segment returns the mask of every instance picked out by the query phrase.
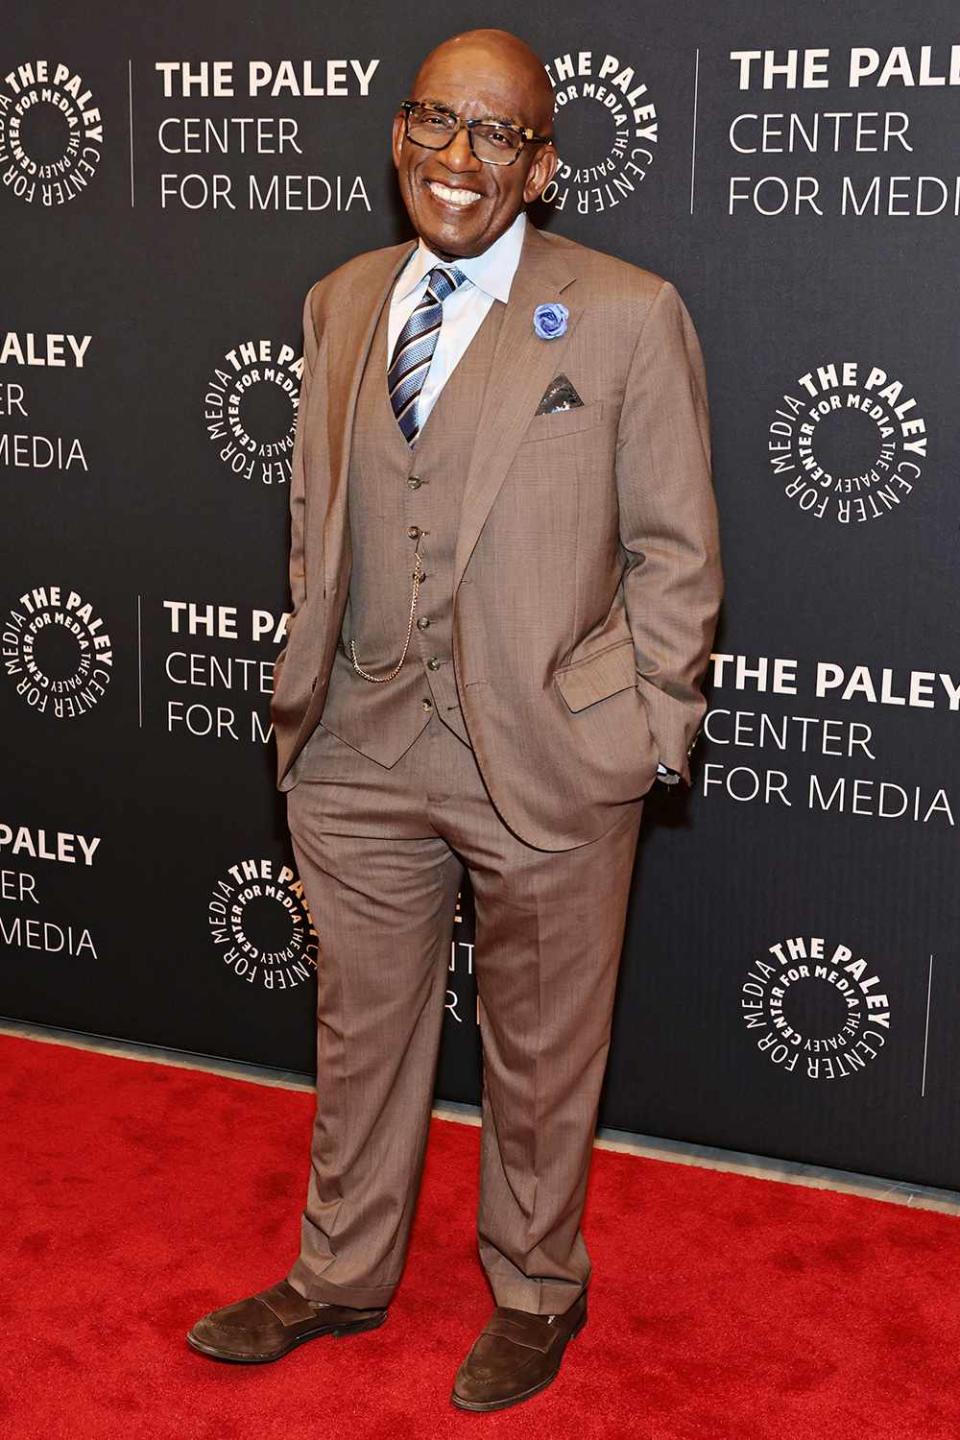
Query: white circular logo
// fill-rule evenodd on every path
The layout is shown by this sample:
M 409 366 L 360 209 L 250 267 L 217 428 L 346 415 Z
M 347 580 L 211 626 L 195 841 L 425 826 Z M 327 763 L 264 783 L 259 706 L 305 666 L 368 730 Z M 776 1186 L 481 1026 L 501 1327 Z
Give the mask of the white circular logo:
M 21 595 L 4 621 L 2 640 L 4 669 L 22 699 L 33 709 L 60 719 L 72 719 L 92 709 L 104 695 L 113 673 L 112 641 L 91 604 L 75 591 L 64 591 L 60 586 L 43 586 Z
M 802 511 L 846 525 L 877 519 L 898 511 L 922 475 L 922 464 L 927 452 L 927 426 L 915 400 L 903 381 L 882 367 L 845 361 L 825 363 L 798 377 L 794 392 L 784 393 L 767 431 L 769 459 L 774 478 L 782 485 L 786 496 Z
M 100 163 L 103 141 L 101 113 L 82 77 L 65 64 L 36 59 L 18 65 L 0 78 L 0 185 L 26 203 L 38 203 L 47 208 L 62 205 L 83 193 Z
M 283 485 L 290 479 L 303 361 L 289 345 L 264 339 L 243 341 L 225 355 L 206 386 L 204 418 L 207 432 L 223 464 L 235 475 L 266 485 Z
M 316 972 L 318 939 L 306 902 L 302 884 L 291 867 L 264 857 L 240 860 L 215 884 L 208 906 L 208 925 L 213 943 L 219 949 L 221 960 L 238 979 L 272 992 L 294 989 Z
M 777 1068 L 818 1080 L 850 1078 L 876 1059 L 887 1041 L 890 1029 L 890 1004 L 870 963 L 844 944 L 827 944 L 822 937 L 798 937 L 780 941 L 769 947 L 769 959 L 755 960 L 741 989 L 742 1017 L 760 1052 Z
M 555 93 L 555 142 L 560 162 L 556 174 L 541 199 L 556 209 L 594 215 L 611 209 L 635 193 L 654 161 L 659 137 L 659 124 L 655 103 L 635 66 L 619 57 L 590 50 L 581 50 L 557 56 L 545 66 Z

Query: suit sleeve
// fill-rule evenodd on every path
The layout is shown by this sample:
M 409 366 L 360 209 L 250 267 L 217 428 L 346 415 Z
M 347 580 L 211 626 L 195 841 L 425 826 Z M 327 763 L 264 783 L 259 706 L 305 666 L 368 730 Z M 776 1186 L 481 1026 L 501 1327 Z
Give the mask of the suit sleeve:
M 296 618 L 306 598 L 305 545 L 305 483 L 304 438 L 308 405 L 318 350 L 318 341 L 312 309 L 312 299 L 315 287 L 311 287 L 306 297 L 303 308 L 304 364 L 297 411 L 289 499 L 291 523 L 291 534 L 289 558 L 289 580 L 293 611 L 288 619 L 286 629 L 288 639 Z
M 707 706 L 700 689 L 709 659 L 723 590 L 717 511 L 712 483 L 710 423 L 704 362 L 697 334 L 687 309 L 672 283 L 663 281 L 643 322 L 627 377 L 618 433 L 616 469 L 621 541 L 627 552 L 624 589 L 628 618 L 634 642 L 637 683 L 661 761 L 690 785 L 689 757 Z

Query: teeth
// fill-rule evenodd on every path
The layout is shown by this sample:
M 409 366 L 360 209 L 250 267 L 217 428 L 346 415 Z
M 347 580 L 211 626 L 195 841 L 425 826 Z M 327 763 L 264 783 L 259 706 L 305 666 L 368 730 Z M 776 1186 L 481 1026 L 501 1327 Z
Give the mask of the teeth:
M 458 206 L 465 208 L 477 202 L 481 198 L 478 193 L 464 188 L 453 189 L 435 181 L 429 181 L 428 184 L 433 193 L 443 200 Z

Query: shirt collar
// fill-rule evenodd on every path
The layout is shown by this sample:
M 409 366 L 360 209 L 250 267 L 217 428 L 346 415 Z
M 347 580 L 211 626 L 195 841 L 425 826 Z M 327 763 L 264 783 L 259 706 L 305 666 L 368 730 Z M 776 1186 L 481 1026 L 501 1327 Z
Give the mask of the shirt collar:
M 507 302 L 520 256 L 527 222 L 525 214 L 522 210 L 512 224 L 495 242 L 479 255 L 456 260 L 456 266 L 479 289 L 496 300 Z M 412 293 L 435 264 L 450 265 L 434 254 L 421 237 L 417 247 L 397 281 L 394 299 L 401 300 Z

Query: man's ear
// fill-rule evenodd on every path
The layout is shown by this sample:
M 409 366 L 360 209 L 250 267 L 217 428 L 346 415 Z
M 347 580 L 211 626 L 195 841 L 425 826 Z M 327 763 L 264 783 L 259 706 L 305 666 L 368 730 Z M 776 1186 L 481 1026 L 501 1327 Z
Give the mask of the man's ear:
M 392 143 L 391 147 L 394 166 L 399 168 L 400 155 L 405 137 L 405 125 L 403 112 L 398 112 L 393 121 L 392 134 Z
M 528 204 L 539 198 L 554 176 L 559 164 L 559 157 L 552 143 L 541 146 L 528 173 L 523 195 L 524 202 Z

